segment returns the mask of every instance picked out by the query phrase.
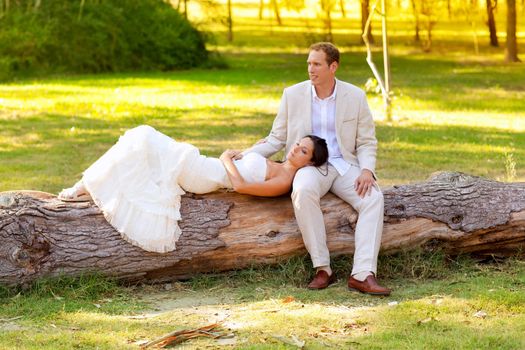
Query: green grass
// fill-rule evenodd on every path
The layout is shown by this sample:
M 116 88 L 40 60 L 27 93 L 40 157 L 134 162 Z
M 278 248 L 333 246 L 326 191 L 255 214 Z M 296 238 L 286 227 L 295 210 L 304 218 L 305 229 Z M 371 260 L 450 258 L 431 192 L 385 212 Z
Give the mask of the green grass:
M 149 124 L 177 139 L 195 144 L 206 154 L 217 156 L 224 148 L 245 148 L 268 133 L 284 87 L 306 78 L 304 54 L 284 53 L 225 53 L 232 68 L 227 70 L 200 70 L 164 73 L 141 73 L 110 75 L 61 77 L 0 84 L 1 107 L 0 155 L 7 166 L 0 167 L 0 190 L 33 189 L 55 192 L 78 178 L 82 170 L 108 149 L 127 128 L 142 124 Z M 525 180 L 525 120 L 524 116 L 525 104 L 525 67 L 521 65 L 504 65 L 494 61 L 463 63 L 457 58 L 401 54 L 391 57 L 396 95 L 394 102 L 395 121 L 391 124 L 383 119 L 380 96 L 370 95 L 369 100 L 377 120 L 377 134 L 380 144 L 377 169 L 381 185 L 419 181 L 438 170 L 455 170 L 496 179 L 505 179 L 505 154 L 512 153 L 517 172 L 516 180 Z M 350 52 L 343 54 L 343 65 L 339 73 L 340 78 L 363 87 L 370 74 L 363 60 L 363 53 Z
M 324 291 L 313 292 L 304 288 L 312 273 L 308 259 L 292 259 L 276 267 L 257 267 L 229 273 L 200 275 L 189 281 L 156 286 L 122 286 L 98 276 L 41 281 L 24 289 L 0 289 L 0 349 L 137 349 L 140 341 L 149 340 L 177 329 L 195 328 L 219 321 L 234 334 L 232 349 L 294 349 L 281 340 L 296 337 L 306 342 L 307 349 L 525 349 L 525 264 L 519 258 L 482 264 L 467 257 L 448 258 L 439 253 L 409 252 L 380 257 L 380 280 L 395 291 L 390 298 L 376 298 L 348 292 L 345 283 L 351 267 L 351 258 L 337 258 L 333 264 L 340 281 Z M 235 21 L 235 42 L 226 43 L 223 28 L 211 22 L 204 25 L 218 34 L 212 48 L 220 52 L 229 63 L 230 69 L 41 77 L 20 79 L 0 85 L 0 190 L 31 189 L 55 192 L 75 182 L 85 168 L 111 146 L 127 128 L 146 123 L 177 139 L 195 144 L 206 154 L 218 156 L 224 148 L 245 148 L 268 133 L 284 87 L 307 78 L 304 47 L 323 36 L 317 19 L 284 11 L 285 26 L 279 28 L 270 18 L 259 22 L 247 17 Z M 490 49 L 480 32 L 480 56 L 474 56 L 469 25 L 456 18 L 453 22 L 441 21 L 436 26 L 433 52 L 425 54 L 411 42 L 411 24 L 399 16 L 391 20 L 392 66 L 394 93 L 394 122 L 384 120 L 380 96 L 369 92 L 369 101 L 376 120 L 379 143 L 378 172 L 381 186 L 425 180 L 434 171 L 455 170 L 499 180 L 525 181 L 525 64 L 503 64 L 503 49 Z M 335 40 L 344 51 L 338 77 L 362 87 L 371 75 L 358 39 L 359 31 L 356 13 L 349 8 L 350 19 L 335 19 Z M 212 339 L 193 339 L 184 348 L 225 348 Z M 254 12 L 255 3 L 236 7 L 240 14 Z M 514 178 L 505 163 L 512 159 L 517 173 Z M 382 63 L 377 51 L 378 67 Z
M 249 269 L 217 275 L 200 275 L 189 281 L 153 286 L 120 287 L 98 277 L 86 277 L 82 280 L 63 279 L 43 282 L 19 293 L 3 292 L 0 310 L 0 348 L 29 349 L 67 349 L 71 348 L 134 349 L 138 344 L 175 330 L 196 328 L 217 322 L 229 333 L 233 334 L 234 349 L 292 349 L 280 339 L 296 337 L 305 342 L 308 349 L 340 348 L 389 349 L 396 348 L 419 349 L 431 347 L 437 349 L 521 349 L 525 344 L 522 335 L 525 328 L 525 263 L 516 259 L 478 263 L 466 257 L 451 260 L 438 253 L 411 252 L 382 259 L 381 265 L 385 267 L 381 280 L 395 290 L 389 298 L 378 298 L 350 292 L 345 288 L 349 262 L 347 258 L 335 259 L 335 270 L 339 277 L 338 282 L 324 291 L 311 291 L 304 288 L 310 273 L 306 259 L 292 259 L 280 266 Z M 221 348 L 216 340 L 194 339 L 187 343 L 188 348 Z M 17 315 L 23 318 L 8 321 Z M 408 266 L 399 270 L 400 263 Z

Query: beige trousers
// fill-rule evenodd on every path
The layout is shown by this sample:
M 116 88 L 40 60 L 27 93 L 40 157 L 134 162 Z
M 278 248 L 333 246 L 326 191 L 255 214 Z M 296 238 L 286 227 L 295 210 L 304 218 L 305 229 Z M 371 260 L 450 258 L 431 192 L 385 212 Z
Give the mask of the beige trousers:
M 324 165 L 320 172 L 316 167 L 306 167 L 299 170 L 296 175 L 293 184 L 292 200 L 297 221 L 306 247 L 310 255 L 314 267 L 330 266 L 330 258 L 326 240 L 326 232 L 322 212 L 320 206 L 320 199 L 329 191 L 336 195 L 352 206 L 359 214 L 355 231 L 355 249 L 352 275 L 362 272 L 377 272 L 377 259 L 380 246 L 383 226 L 384 206 L 383 196 L 377 186 L 373 188 L 370 195 L 360 198 L 354 188 L 354 182 L 361 173 L 359 166 L 353 165 L 344 176 L 340 176 L 335 168 L 329 164 L 328 173 L 325 177 L 326 169 Z

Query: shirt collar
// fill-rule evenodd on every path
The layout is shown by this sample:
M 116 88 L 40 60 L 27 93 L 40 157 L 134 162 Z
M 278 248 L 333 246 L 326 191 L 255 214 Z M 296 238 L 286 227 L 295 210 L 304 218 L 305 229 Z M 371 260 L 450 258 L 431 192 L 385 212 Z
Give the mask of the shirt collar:
M 312 96 L 314 100 L 321 101 L 330 101 L 335 100 L 337 89 L 337 84 L 338 86 L 337 79 L 336 79 L 333 93 L 328 97 L 324 99 L 320 99 L 317 95 L 314 85 L 311 85 L 312 92 Z

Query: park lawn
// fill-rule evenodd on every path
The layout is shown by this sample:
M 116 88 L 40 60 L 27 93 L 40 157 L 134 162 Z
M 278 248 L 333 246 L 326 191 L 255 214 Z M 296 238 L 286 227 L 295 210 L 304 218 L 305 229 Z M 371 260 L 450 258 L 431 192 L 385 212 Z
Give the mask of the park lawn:
M 367 296 L 346 290 L 346 270 L 341 262 L 335 269 L 341 275 L 337 283 L 323 291 L 310 291 L 304 288 L 308 272 L 304 268 L 306 260 L 297 259 L 290 264 L 272 268 L 252 269 L 218 275 L 201 275 L 188 282 L 178 282 L 154 286 L 121 287 L 98 277 L 86 278 L 79 283 L 68 279 L 45 283 L 19 294 L 4 294 L 0 308 L 0 349 L 137 349 L 139 345 L 176 330 L 194 329 L 215 323 L 220 323 L 222 333 L 230 336 L 225 341 L 234 349 L 295 349 L 289 343 L 295 339 L 304 341 L 307 349 L 427 349 L 522 349 L 525 345 L 523 334 L 525 330 L 525 263 L 519 260 L 481 264 L 465 259 L 446 267 L 432 267 L 424 258 L 439 264 L 446 262 L 441 256 L 413 255 L 411 261 L 420 269 L 430 268 L 432 273 L 411 275 L 408 267 L 382 280 L 395 290 L 388 298 Z M 219 340 L 201 338 L 187 341 L 182 348 L 225 348 Z
M 232 68 L 225 70 L 198 70 L 157 73 L 134 73 L 57 77 L 11 82 L 0 85 L 0 153 L 2 160 L 0 171 L 0 191 L 19 189 L 35 189 L 54 193 L 77 180 L 82 171 L 116 141 L 126 129 L 142 124 L 149 124 L 180 141 L 194 143 L 204 154 L 218 156 L 225 148 L 245 148 L 268 133 L 284 87 L 306 78 L 304 53 L 275 52 L 223 53 Z M 394 104 L 394 122 L 389 122 L 383 117 L 381 96 L 369 93 L 369 102 L 376 118 L 379 143 L 377 172 L 382 186 L 423 180 L 436 171 L 454 170 L 501 180 L 523 181 L 525 177 L 525 84 L 525 67 L 521 65 L 503 65 L 490 56 L 485 61 L 464 63 L 460 58 L 435 55 L 410 54 L 400 49 L 392 58 L 392 68 L 396 89 Z M 348 51 L 344 55 L 339 77 L 362 87 L 371 75 L 363 59 L 364 53 Z M 509 163 L 515 167 L 515 175 L 509 169 Z
M 522 260 L 493 261 L 485 265 L 466 258 L 451 260 L 437 254 L 414 253 L 380 258 L 380 280 L 395 290 L 390 298 L 376 298 L 348 292 L 345 285 L 351 263 L 343 258 L 334 260 L 339 282 L 324 291 L 314 292 L 304 289 L 311 273 L 308 259 L 293 259 L 280 266 L 257 268 L 216 275 L 200 275 L 189 281 L 157 286 L 124 287 L 99 277 L 43 281 L 22 292 L 0 288 L 0 349 L 136 349 L 141 342 L 178 329 L 200 327 L 219 321 L 233 335 L 231 347 L 242 349 L 292 349 L 293 336 L 305 342 L 308 349 L 342 348 L 383 349 L 524 349 L 525 316 L 525 266 Z M 225 148 L 245 148 L 268 133 L 284 87 L 307 78 L 304 48 L 309 40 L 322 38 L 316 27 L 320 21 L 310 21 L 305 30 L 303 19 L 289 18 L 282 29 L 269 21 L 258 23 L 241 19 L 236 22 L 235 43 L 227 43 L 221 31 L 214 46 L 230 64 L 229 69 L 82 75 L 28 78 L 0 84 L 0 190 L 29 189 L 56 192 L 77 180 L 85 168 L 102 154 L 128 128 L 147 123 L 178 140 L 194 143 L 205 154 L 216 156 Z M 503 181 L 525 181 L 525 64 L 503 64 L 502 49 L 494 50 L 481 43 L 482 54 L 474 57 L 467 25 L 459 23 L 436 25 L 434 52 L 425 54 L 412 46 L 407 22 L 393 22 L 392 60 L 394 95 L 394 121 L 387 121 L 383 115 L 380 96 L 371 92 L 367 95 L 377 123 L 379 181 L 381 186 L 421 181 L 436 171 L 455 170 Z M 362 47 L 356 45 L 359 33 L 358 22 L 353 18 L 351 24 L 341 19 L 334 21 L 335 37 L 344 52 L 338 77 L 362 87 L 371 76 Z M 225 348 L 213 339 L 195 339 L 187 343 L 188 348 Z

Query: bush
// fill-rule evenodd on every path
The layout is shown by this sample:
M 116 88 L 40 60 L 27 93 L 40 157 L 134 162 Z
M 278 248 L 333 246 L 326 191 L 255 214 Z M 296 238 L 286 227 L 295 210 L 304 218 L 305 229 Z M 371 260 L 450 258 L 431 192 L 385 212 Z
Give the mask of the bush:
M 21 74 L 40 72 L 63 72 L 86 73 L 133 70 L 168 70 L 189 68 L 206 64 L 208 60 L 204 35 L 197 30 L 170 5 L 161 0 L 86 0 L 81 8 L 81 1 L 59 0 L 42 1 L 40 8 L 34 8 L 34 1 L 20 0 L 0 20 L 0 78 L 8 78 Z

